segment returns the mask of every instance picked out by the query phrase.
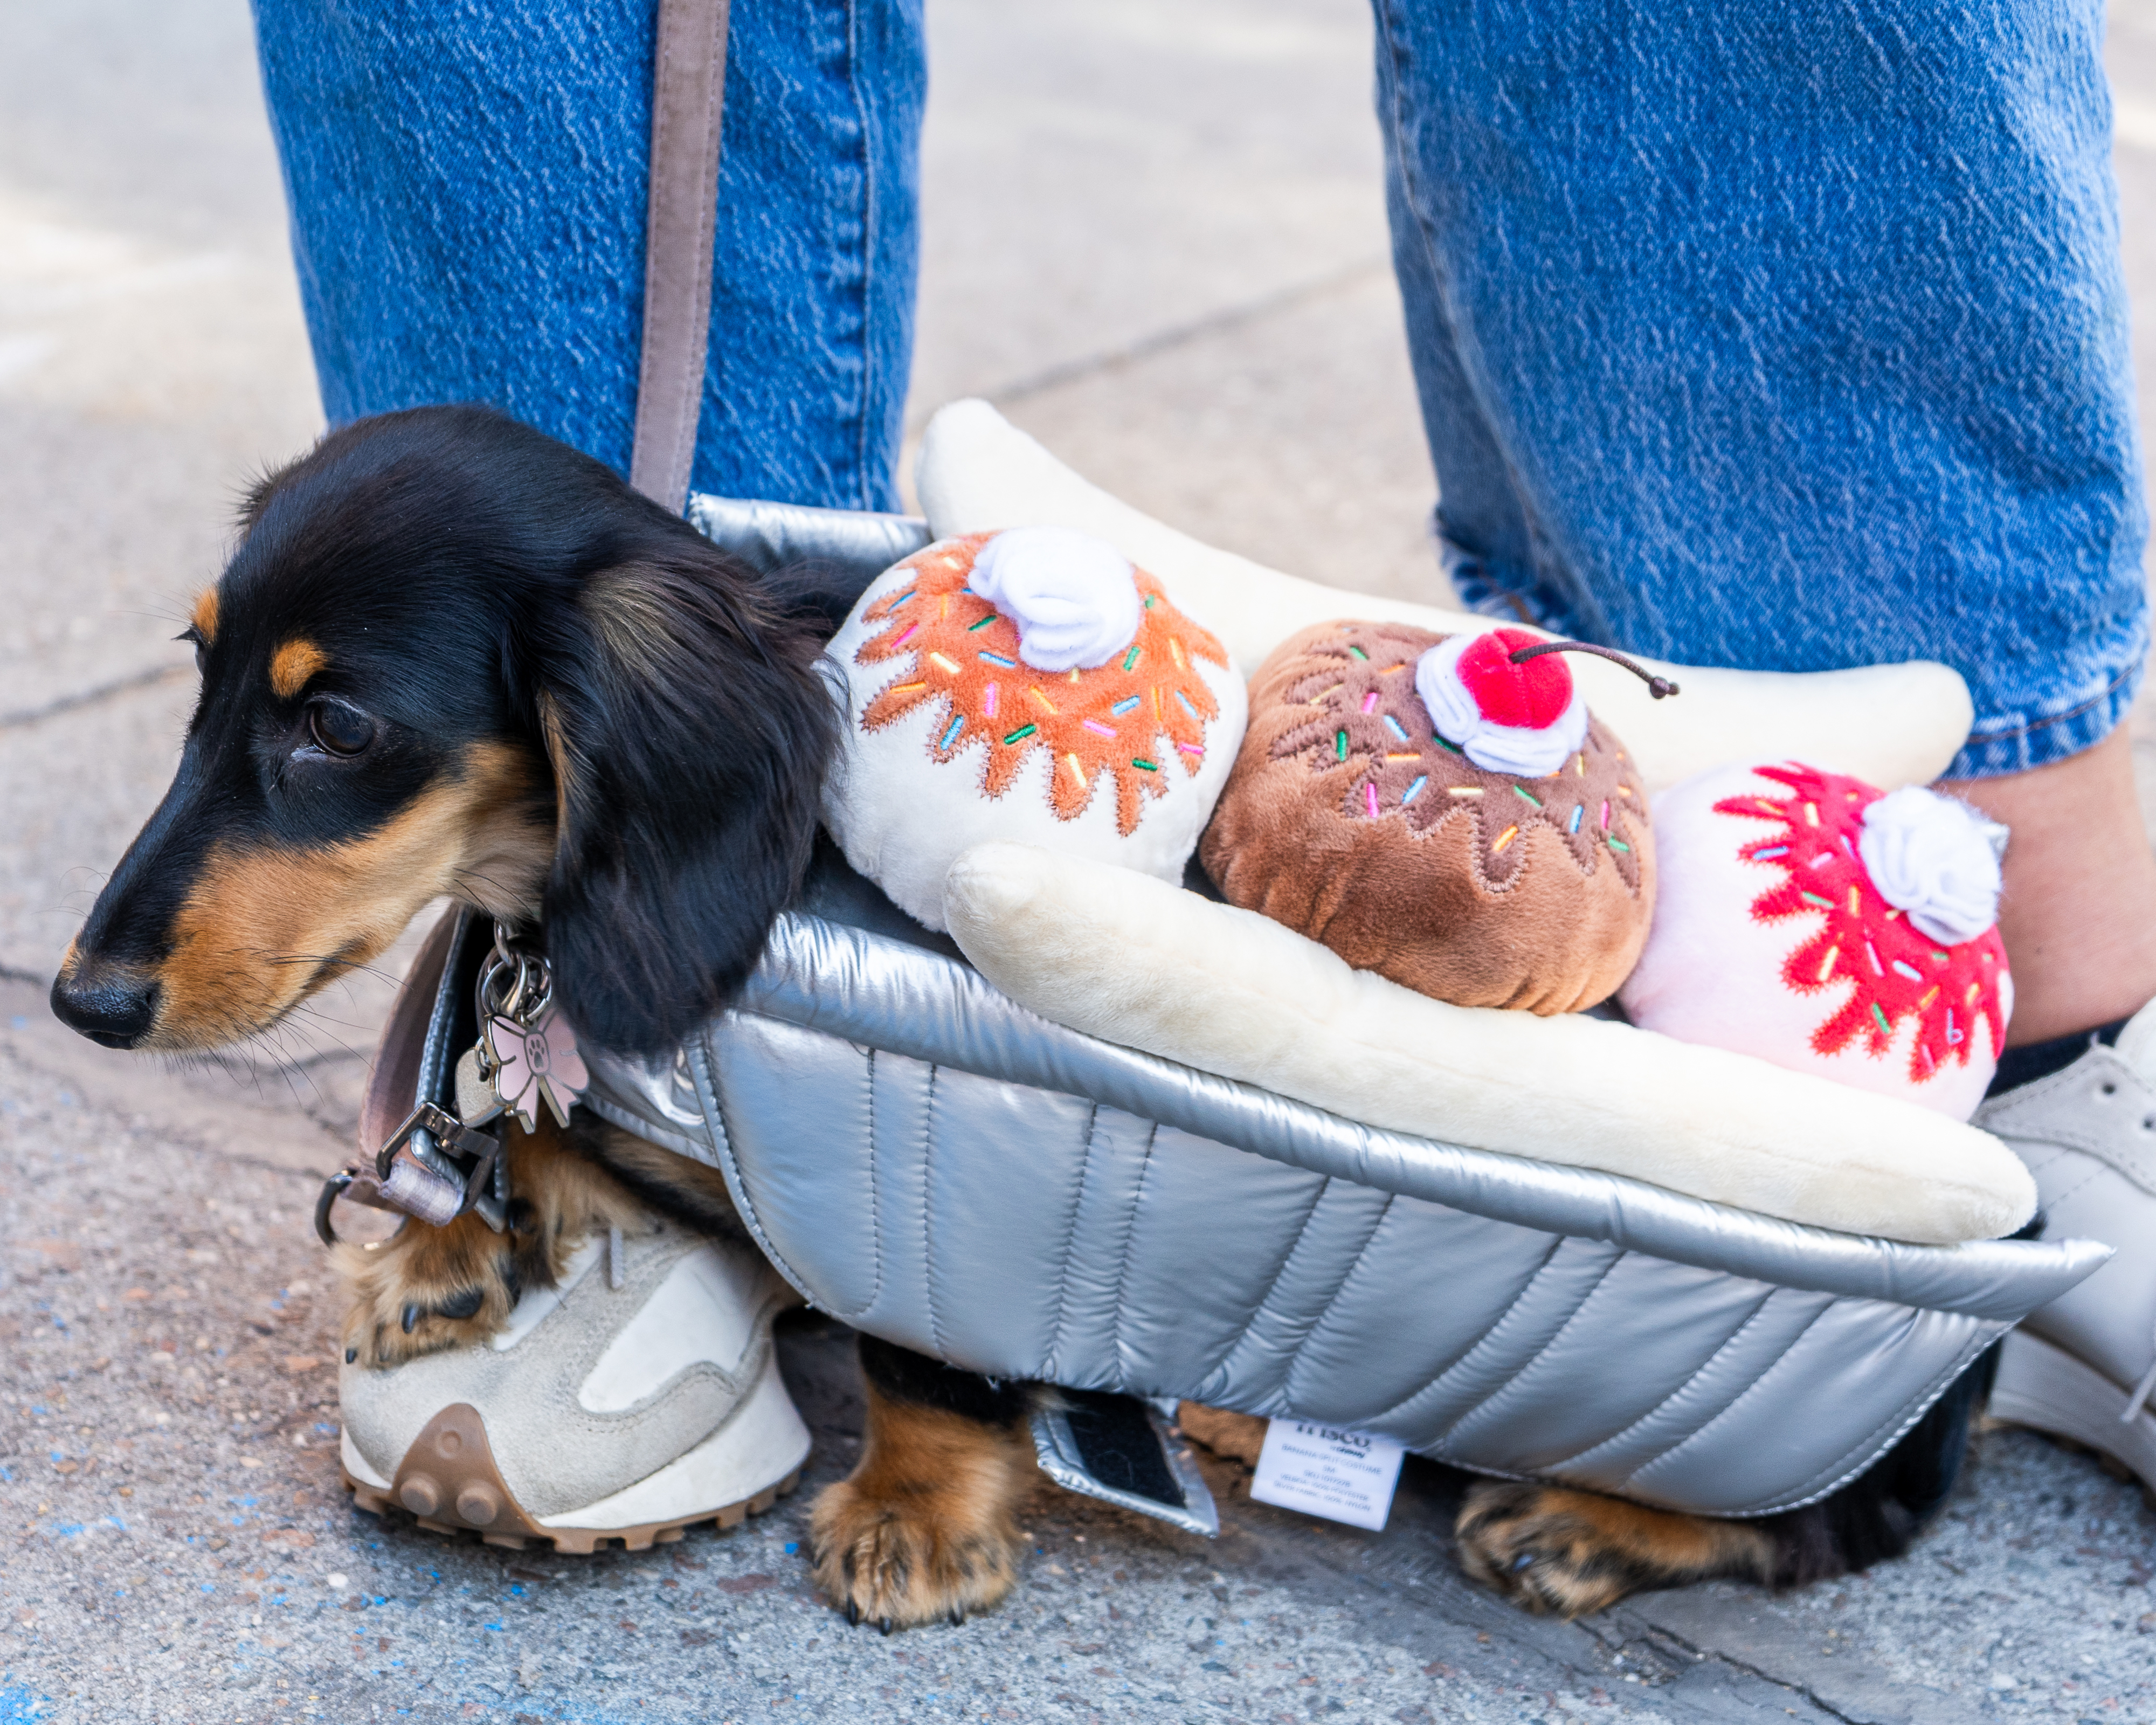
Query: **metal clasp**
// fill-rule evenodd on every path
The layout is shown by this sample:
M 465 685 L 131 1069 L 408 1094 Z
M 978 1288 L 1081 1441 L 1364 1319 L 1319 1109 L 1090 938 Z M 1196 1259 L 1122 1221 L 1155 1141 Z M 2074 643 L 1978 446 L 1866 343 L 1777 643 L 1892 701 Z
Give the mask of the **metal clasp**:
M 434 1226 L 445 1225 L 468 1209 L 475 1210 L 495 1233 L 505 1231 L 508 1196 L 506 1164 L 499 1138 L 471 1127 L 436 1104 L 423 1101 L 413 1109 L 376 1155 L 372 1167 L 351 1163 L 326 1183 L 315 1210 L 316 1232 L 327 1245 L 338 1243 L 329 1214 L 336 1198 L 414 1217 Z

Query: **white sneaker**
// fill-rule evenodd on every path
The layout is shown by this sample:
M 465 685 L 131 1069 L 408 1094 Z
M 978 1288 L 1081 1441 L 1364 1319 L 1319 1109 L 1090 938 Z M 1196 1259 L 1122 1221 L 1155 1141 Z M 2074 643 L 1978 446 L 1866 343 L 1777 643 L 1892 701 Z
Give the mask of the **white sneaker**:
M 2062 1296 L 2033 1314 L 2005 1338 L 1989 1409 L 1994 1416 L 2071 1440 L 2113 1457 L 2148 1485 L 2156 1486 L 2156 1414 L 2148 1405 L 2156 1384 L 2156 1001 L 2129 1019 L 2114 1046 L 2095 1045 L 2064 1070 L 2005 1092 L 1981 1106 L 1973 1122 L 2005 1140 L 2020 1154 L 2036 1181 L 2045 1238 L 2096 1238 L 2118 1249 L 2110 1261 Z
M 521 1547 L 535 1539 L 578 1554 L 614 1539 L 635 1550 L 679 1539 L 685 1527 L 704 1521 L 730 1527 L 793 1488 L 811 1442 L 778 1374 L 771 1322 L 789 1296 L 761 1256 L 748 1246 L 705 1239 L 654 1218 L 649 1228 L 616 1244 L 596 1236 L 577 1250 L 558 1288 L 527 1293 L 490 1342 L 378 1370 L 346 1364 L 340 1378 L 344 1477 L 361 1507 L 376 1512 L 401 1506 L 434 1531 L 476 1530 L 490 1544 Z

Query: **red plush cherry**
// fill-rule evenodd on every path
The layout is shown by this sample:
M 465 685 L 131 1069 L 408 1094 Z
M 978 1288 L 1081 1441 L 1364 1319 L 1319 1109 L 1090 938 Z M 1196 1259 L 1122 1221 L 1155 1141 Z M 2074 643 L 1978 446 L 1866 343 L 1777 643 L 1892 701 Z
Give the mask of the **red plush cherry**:
M 1542 638 L 1519 629 L 1500 629 L 1476 638 L 1459 656 L 1455 674 L 1486 721 L 1508 726 L 1539 730 L 1554 724 L 1566 711 L 1573 699 L 1573 680 L 1560 654 L 1548 653 L 1515 664 L 1509 655 L 1517 650 L 1541 644 Z

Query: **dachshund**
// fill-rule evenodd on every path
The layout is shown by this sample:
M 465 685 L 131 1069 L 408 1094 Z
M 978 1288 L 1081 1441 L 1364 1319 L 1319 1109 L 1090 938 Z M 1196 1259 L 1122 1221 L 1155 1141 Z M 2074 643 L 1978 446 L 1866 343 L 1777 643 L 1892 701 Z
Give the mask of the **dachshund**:
M 174 782 L 100 895 L 60 967 L 51 1003 L 63 1021 L 106 1047 L 175 1052 L 212 1050 L 272 1028 L 327 983 L 375 961 L 426 905 L 444 896 L 542 935 L 564 1009 L 585 1041 L 630 1055 L 665 1051 L 733 999 L 801 881 L 816 839 L 820 784 L 840 745 L 841 714 L 817 660 L 851 599 L 804 574 L 763 580 L 594 459 L 487 408 L 418 408 L 347 424 L 245 495 L 236 549 L 187 628 L 202 680 Z M 903 1626 L 993 1606 L 1014 1584 L 1020 1547 L 1014 1512 L 1034 1473 L 1026 1424 L 1045 1388 L 991 1381 L 864 1335 L 868 1432 L 860 1462 L 812 1510 L 816 1579 L 850 1620 Z M 1640 1590 L 1725 1574 L 1776 1584 L 1820 1579 L 1897 1553 L 1953 1483 L 1982 1384 L 1974 1371 L 1868 1473 L 1814 1507 L 1746 1523 L 1667 1513 L 1554 1486 L 1483 1481 L 1468 1491 L 1456 1529 L 1467 1570 L 1530 1608 L 1573 1616 Z M 408 1220 L 357 1278 L 347 1356 L 379 1367 L 482 1338 L 505 1322 L 519 1290 L 552 1283 L 563 1240 L 644 1204 L 706 1232 L 744 1237 L 717 1174 L 579 1113 L 516 1144 L 511 1226 L 497 1236 L 469 1214 L 440 1229 Z

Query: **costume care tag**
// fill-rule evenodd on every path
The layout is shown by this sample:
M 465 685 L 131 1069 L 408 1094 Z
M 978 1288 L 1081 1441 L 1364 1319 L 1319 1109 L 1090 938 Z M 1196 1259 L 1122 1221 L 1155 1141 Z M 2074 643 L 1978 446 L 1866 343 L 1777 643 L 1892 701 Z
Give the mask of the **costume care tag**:
M 1377 1532 L 1384 1527 L 1402 1464 L 1404 1445 L 1387 1437 L 1347 1431 L 1317 1423 L 1275 1418 L 1270 1420 L 1250 1493 L 1256 1500 Z

